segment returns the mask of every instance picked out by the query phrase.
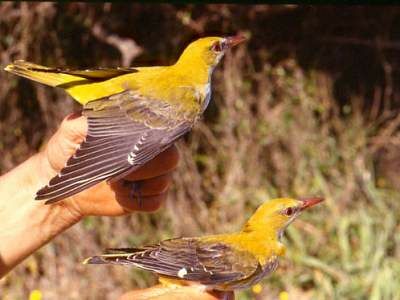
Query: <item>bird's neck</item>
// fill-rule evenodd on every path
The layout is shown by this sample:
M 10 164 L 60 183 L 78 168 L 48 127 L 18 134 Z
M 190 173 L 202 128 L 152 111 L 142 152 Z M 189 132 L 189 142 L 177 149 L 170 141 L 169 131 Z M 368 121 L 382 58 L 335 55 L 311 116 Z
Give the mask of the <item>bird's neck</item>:
M 279 233 L 281 229 L 281 226 L 275 222 L 271 221 L 272 222 L 264 221 L 260 221 L 257 219 L 250 219 L 244 226 L 242 230 L 243 233 L 248 233 L 255 232 L 261 236 L 263 235 L 266 236 L 273 238 L 277 240 L 279 239 Z
M 187 57 L 183 56 L 177 61 L 175 65 L 171 66 L 180 74 L 185 77 L 185 79 L 196 85 L 204 85 L 210 82 L 212 73 L 215 67 L 209 65 L 202 59 L 196 56 L 192 57 Z
M 274 232 L 262 232 L 257 230 L 255 231 L 242 231 L 237 234 L 239 241 L 237 244 L 241 250 L 249 251 L 255 255 L 261 260 L 266 259 L 263 264 L 267 262 L 270 257 L 275 256 L 282 256 L 285 252 L 285 248 L 283 244 L 279 241 Z

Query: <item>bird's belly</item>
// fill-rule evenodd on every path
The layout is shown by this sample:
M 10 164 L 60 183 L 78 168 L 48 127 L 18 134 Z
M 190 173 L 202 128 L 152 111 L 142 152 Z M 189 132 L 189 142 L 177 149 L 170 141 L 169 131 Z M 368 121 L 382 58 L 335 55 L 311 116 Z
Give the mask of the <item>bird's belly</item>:
M 250 276 L 244 279 L 234 282 L 224 285 L 226 286 L 222 289 L 225 290 L 246 289 L 256 284 L 269 274 L 275 271 L 278 266 L 278 260 L 279 259 L 275 258 L 271 260 L 271 261 L 261 268 L 257 268 L 257 270 Z
M 275 259 L 263 267 L 262 271 L 254 275 L 249 282 L 248 282 L 246 287 L 248 287 L 256 284 L 260 281 L 265 277 L 271 273 L 275 271 L 278 266 L 278 259 Z

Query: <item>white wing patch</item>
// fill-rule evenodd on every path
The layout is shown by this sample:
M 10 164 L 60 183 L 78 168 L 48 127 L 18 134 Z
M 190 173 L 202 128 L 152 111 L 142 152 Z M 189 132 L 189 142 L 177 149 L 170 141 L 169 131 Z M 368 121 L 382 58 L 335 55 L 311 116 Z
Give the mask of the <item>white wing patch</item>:
M 140 146 L 144 144 L 148 135 L 149 134 L 145 133 L 134 146 L 132 151 L 128 154 L 127 161 L 130 163 L 128 164 L 134 165 L 135 163 L 135 158 L 140 149 Z
M 127 162 L 128 160 L 129 164 L 133 165 L 135 160 L 136 154 L 134 152 L 130 152 L 128 155 Z
M 181 268 L 178 272 L 177 274 L 179 278 L 184 278 L 185 275 L 187 275 L 187 271 L 186 268 Z

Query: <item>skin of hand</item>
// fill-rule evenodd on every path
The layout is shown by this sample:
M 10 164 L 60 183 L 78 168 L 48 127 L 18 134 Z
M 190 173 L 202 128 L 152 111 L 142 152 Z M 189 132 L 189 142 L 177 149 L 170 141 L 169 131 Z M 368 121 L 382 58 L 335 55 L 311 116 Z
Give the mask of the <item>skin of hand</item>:
M 118 300 L 168 300 L 172 299 L 177 300 L 185 300 L 189 299 L 194 300 L 234 300 L 234 292 L 204 292 L 204 290 L 195 285 L 167 287 L 162 285 L 157 285 L 146 289 L 131 291 L 122 295 Z

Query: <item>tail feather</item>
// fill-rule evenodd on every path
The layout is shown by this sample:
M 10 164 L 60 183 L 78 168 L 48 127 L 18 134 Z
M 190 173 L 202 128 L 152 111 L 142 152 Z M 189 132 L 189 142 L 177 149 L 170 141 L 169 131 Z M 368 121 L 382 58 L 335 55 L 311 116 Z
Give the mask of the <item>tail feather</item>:
M 56 69 L 51 68 L 35 64 L 21 60 L 18 60 L 13 63 L 6 66 L 5 70 L 11 73 L 45 84 L 53 87 L 69 83 L 80 80 L 85 79 L 79 76 L 70 75 L 70 74 L 61 73 Z
M 90 257 L 86 259 L 81 263 L 85 264 L 108 264 L 109 262 L 101 257 L 102 256 L 92 256 L 94 257 Z
M 144 251 L 146 251 L 146 247 L 142 248 L 110 248 L 106 250 L 106 254 L 99 255 L 90 257 L 84 260 L 82 264 L 129 264 L 130 262 L 129 257 L 132 257 L 132 255 L 139 253 L 139 255 Z
M 106 254 L 97 256 L 93 256 L 88 258 L 83 261 L 83 264 L 129 264 L 131 263 L 129 259 L 130 255 L 129 253 L 123 253 L 119 254 Z
M 58 87 L 66 90 L 75 100 L 84 105 L 91 101 L 106 97 L 123 92 L 126 89 L 122 83 L 103 84 L 103 82 L 116 77 L 138 72 L 137 68 L 123 68 L 119 67 L 115 68 L 107 68 L 101 67 L 81 70 L 77 69 L 61 68 L 51 68 L 35 64 L 21 60 L 17 60 L 5 67 L 6 71 L 26 78 L 35 81 L 54 87 Z
M 107 250 L 106 248 L 106 253 L 109 254 L 131 254 L 137 252 L 143 251 L 145 249 L 141 248 L 108 248 Z

